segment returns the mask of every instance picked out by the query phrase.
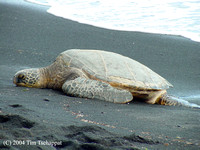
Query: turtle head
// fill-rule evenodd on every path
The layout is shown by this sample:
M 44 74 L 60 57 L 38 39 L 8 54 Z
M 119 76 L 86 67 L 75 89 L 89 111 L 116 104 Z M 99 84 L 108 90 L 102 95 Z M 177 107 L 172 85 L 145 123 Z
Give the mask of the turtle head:
M 39 88 L 43 88 L 43 84 L 44 85 L 41 79 L 40 69 L 25 69 L 20 71 L 19 71 L 14 75 L 13 82 L 15 84 L 18 86 L 31 87 Z

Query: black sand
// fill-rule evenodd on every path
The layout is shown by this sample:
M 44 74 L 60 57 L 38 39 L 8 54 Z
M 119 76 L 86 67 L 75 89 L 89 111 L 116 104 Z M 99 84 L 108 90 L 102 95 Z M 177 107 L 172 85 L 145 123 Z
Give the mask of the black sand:
M 178 96 L 185 97 L 189 96 L 200 95 L 200 43 L 192 41 L 183 37 L 135 32 L 125 32 L 108 30 L 82 24 L 57 17 L 47 13 L 45 7 L 21 1 L 17 3 L 12 3 L 0 2 L 0 142 L 0 149 L 21 149 L 25 150 L 38 149 L 89 149 L 93 150 L 110 149 L 162 149 L 195 150 L 200 149 L 200 111 L 196 109 L 155 105 L 150 105 L 137 102 L 133 102 L 129 104 L 114 104 L 96 100 L 91 100 L 69 97 L 65 95 L 61 92 L 48 89 L 38 89 L 19 87 L 15 87 L 12 83 L 12 78 L 15 72 L 24 68 L 37 67 L 41 67 L 51 64 L 58 54 L 63 51 L 71 48 L 94 49 L 101 49 L 116 52 L 130 57 L 146 65 L 164 77 L 174 85 L 174 88 L 170 89 L 168 93 Z M 40 141 L 45 142 L 57 142 L 57 146 L 50 146 L 46 143 L 39 143 Z M 187 99 L 191 102 L 200 104 L 200 100 L 195 98 Z M 4 145 L 9 143 L 12 142 L 10 146 Z

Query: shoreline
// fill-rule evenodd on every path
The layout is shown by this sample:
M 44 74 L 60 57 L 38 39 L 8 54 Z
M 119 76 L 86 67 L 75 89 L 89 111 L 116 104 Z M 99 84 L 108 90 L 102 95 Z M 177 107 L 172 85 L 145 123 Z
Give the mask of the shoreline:
M 111 7 L 108 11 L 106 8 L 106 12 L 101 11 L 103 12 L 93 10 L 96 15 L 95 14 L 95 18 L 93 15 L 88 18 L 82 14 L 79 14 L 79 11 L 83 12 L 81 13 L 85 13 L 82 7 L 78 5 L 80 4 L 75 2 L 73 3 L 67 3 L 68 7 L 63 8 L 65 4 L 63 4 L 61 8 L 58 1 L 56 4 L 38 3 L 33 2 L 31 3 L 38 4 L 45 6 L 48 6 L 49 8 L 47 12 L 53 15 L 61 17 L 67 19 L 79 22 L 79 23 L 86 24 L 94 26 L 101 28 L 119 31 L 138 32 L 144 32 L 148 33 L 157 34 L 180 36 L 190 39 L 197 42 L 200 42 L 200 38 L 198 34 L 198 31 L 194 31 L 192 32 L 188 29 L 186 29 L 190 27 L 186 23 L 184 27 L 180 25 L 181 23 L 184 24 L 184 22 L 180 22 L 176 26 L 175 24 L 178 22 L 171 22 L 167 24 L 166 25 L 165 29 L 159 27 L 163 25 L 161 23 L 159 26 L 159 20 L 164 20 L 162 21 L 166 22 L 179 19 L 181 18 L 173 19 L 166 20 L 168 18 L 164 17 L 159 19 L 157 18 L 156 20 L 156 14 L 154 17 L 154 22 L 158 22 L 157 26 L 153 25 L 152 25 L 151 21 L 147 22 L 143 21 L 150 18 L 143 16 L 143 18 L 123 18 L 125 19 L 123 25 L 119 25 L 120 23 L 120 18 L 115 18 L 114 14 L 111 13 L 113 13 Z M 101 9 L 99 8 L 101 4 L 95 4 L 92 6 L 86 2 L 86 4 L 83 4 L 85 10 L 92 9 L 89 7 L 94 7 L 98 9 Z M 111 20 L 109 22 L 105 20 L 103 21 L 106 23 L 101 23 L 101 18 L 105 18 L 104 17 Z M 120 15 L 120 8 L 124 7 L 125 6 L 121 6 L 121 7 L 115 10 L 115 13 L 119 13 Z M 66 17 L 66 12 L 65 12 L 69 7 L 73 13 L 69 12 Z M 139 25 L 135 26 L 136 23 L 137 24 L 138 24 L 137 20 L 140 20 L 140 24 L 144 27 L 139 28 Z M 137 14 L 137 11 L 132 10 L 135 15 L 141 16 L 143 14 Z M 104 12 L 106 15 L 107 11 L 111 12 L 108 15 L 100 16 Z M 134 25 L 131 21 L 129 23 L 128 20 L 136 20 Z M 194 20 L 193 25 L 194 30 L 195 28 L 195 24 L 198 24 Z M 177 13 L 180 13 L 179 7 L 177 7 Z M 148 8 L 148 5 L 146 11 L 152 12 Z M 111 19 L 110 15 L 116 19 L 113 20 Z M 117 21 L 118 20 L 118 25 L 113 22 Z M 170 23 L 174 25 L 174 27 L 170 26 Z M 172 9 L 174 8 L 167 7 L 167 9 Z M 166 12 L 163 12 L 163 15 L 166 15 Z M 149 7 L 153 7 L 152 3 Z M 181 19 L 185 19 L 183 15 Z M 157 8 L 155 2 L 155 9 Z M 146 27 L 150 26 L 153 28 L 150 28 Z M 82 17 L 78 17 L 76 16 L 80 16 L 83 15 Z M 79 10 L 77 13 L 75 10 Z M 141 24 L 146 24 L 146 26 L 145 26 Z M 131 13 L 129 9 L 129 12 L 128 14 Z M 182 28 L 181 32 L 179 29 Z M 76 7 L 76 9 L 73 8 Z M 138 7 L 135 8 L 138 9 Z M 179 28 L 176 27 L 179 26 Z M 191 25 L 190 28 L 192 28 Z M 70 13 L 71 15 L 68 14 Z M 192 17 L 194 16 L 189 16 Z M 111 24 L 109 23 L 112 22 Z
M 52 63 L 59 53 L 65 50 L 74 48 L 87 49 L 100 49 L 115 52 L 132 58 L 144 64 L 165 78 L 174 85 L 174 88 L 169 89 L 167 93 L 177 96 L 181 96 L 200 95 L 199 82 L 199 61 L 200 53 L 199 49 L 200 43 L 189 40 L 182 37 L 167 35 L 120 31 L 104 29 L 83 24 L 53 16 L 45 11 L 46 7 L 20 1 L 19 5 L 1 2 L 0 3 L 1 20 L 0 25 L 0 34 L 1 38 L 0 45 L 0 98 L 1 102 L 0 111 L 0 125 L 3 130 L 0 130 L 0 147 L 6 149 L 16 148 L 23 149 L 31 148 L 27 145 L 15 146 L 5 146 L 2 142 L 6 140 L 28 140 L 37 141 L 37 140 L 57 142 L 62 141 L 63 145 L 59 147 L 44 146 L 38 145 L 32 147 L 34 149 L 65 149 L 69 148 L 74 149 L 82 148 L 111 149 L 146 149 L 184 149 L 191 150 L 200 148 L 200 141 L 199 134 L 200 132 L 199 121 L 200 112 L 196 109 L 145 104 L 134 101 L 128 104 L 115 104 L 97 100 L 84 99 L 66 96 L 61 92 L 48 89 L 39 89 L 19 87 L 15 87 L 12 82 L 13 75 L 19 70 L 25 68 L 46 66 Z M 198 99 L 188 101 L 198 104 L 200 104 Z

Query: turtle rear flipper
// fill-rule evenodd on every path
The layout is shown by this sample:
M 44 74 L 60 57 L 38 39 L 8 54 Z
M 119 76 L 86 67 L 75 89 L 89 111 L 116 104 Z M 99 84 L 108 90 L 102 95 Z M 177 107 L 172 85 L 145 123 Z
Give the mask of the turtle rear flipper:
M 163 105 L 175 106 L 176 105 L 184 106 L 193 108 L 197 108 L 200 109 L 200 105 L 199 105 L 192 103 L 191 103 L 187 101 L 173 96 L 170 96 L 166 94 L 162 96 L 156 103 Z
M 98 99 L 111 102 L 118 103 L 126 103 L 132 100 L 133 99 L 132 95 L 129 91 L 125 90 L 120 90 L 113 87 L 110 84 L 100 81 L 79 77 L 73 80 L 68 80 L 63 84 L 62 89 L 64 92 L 65 93 L 68 95 L 79 97 L 95 99 Z

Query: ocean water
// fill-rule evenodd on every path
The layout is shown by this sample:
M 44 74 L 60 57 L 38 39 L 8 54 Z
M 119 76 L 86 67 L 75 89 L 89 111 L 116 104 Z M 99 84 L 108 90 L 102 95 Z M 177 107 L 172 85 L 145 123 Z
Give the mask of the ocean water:
M 50 6 L 47 11 L 53 15 L 76 21 L 87 24 L 93 25 L 99 27 L 110 29 L 128 31 L 138 31 L 152 33 L 158 33 L 176 35 L 180 35 L 192 39 L 192 40 L 200 42 L 200 0 L 168 0 L 164 1 L 158 0 L 26 0 L 38 4 Z

